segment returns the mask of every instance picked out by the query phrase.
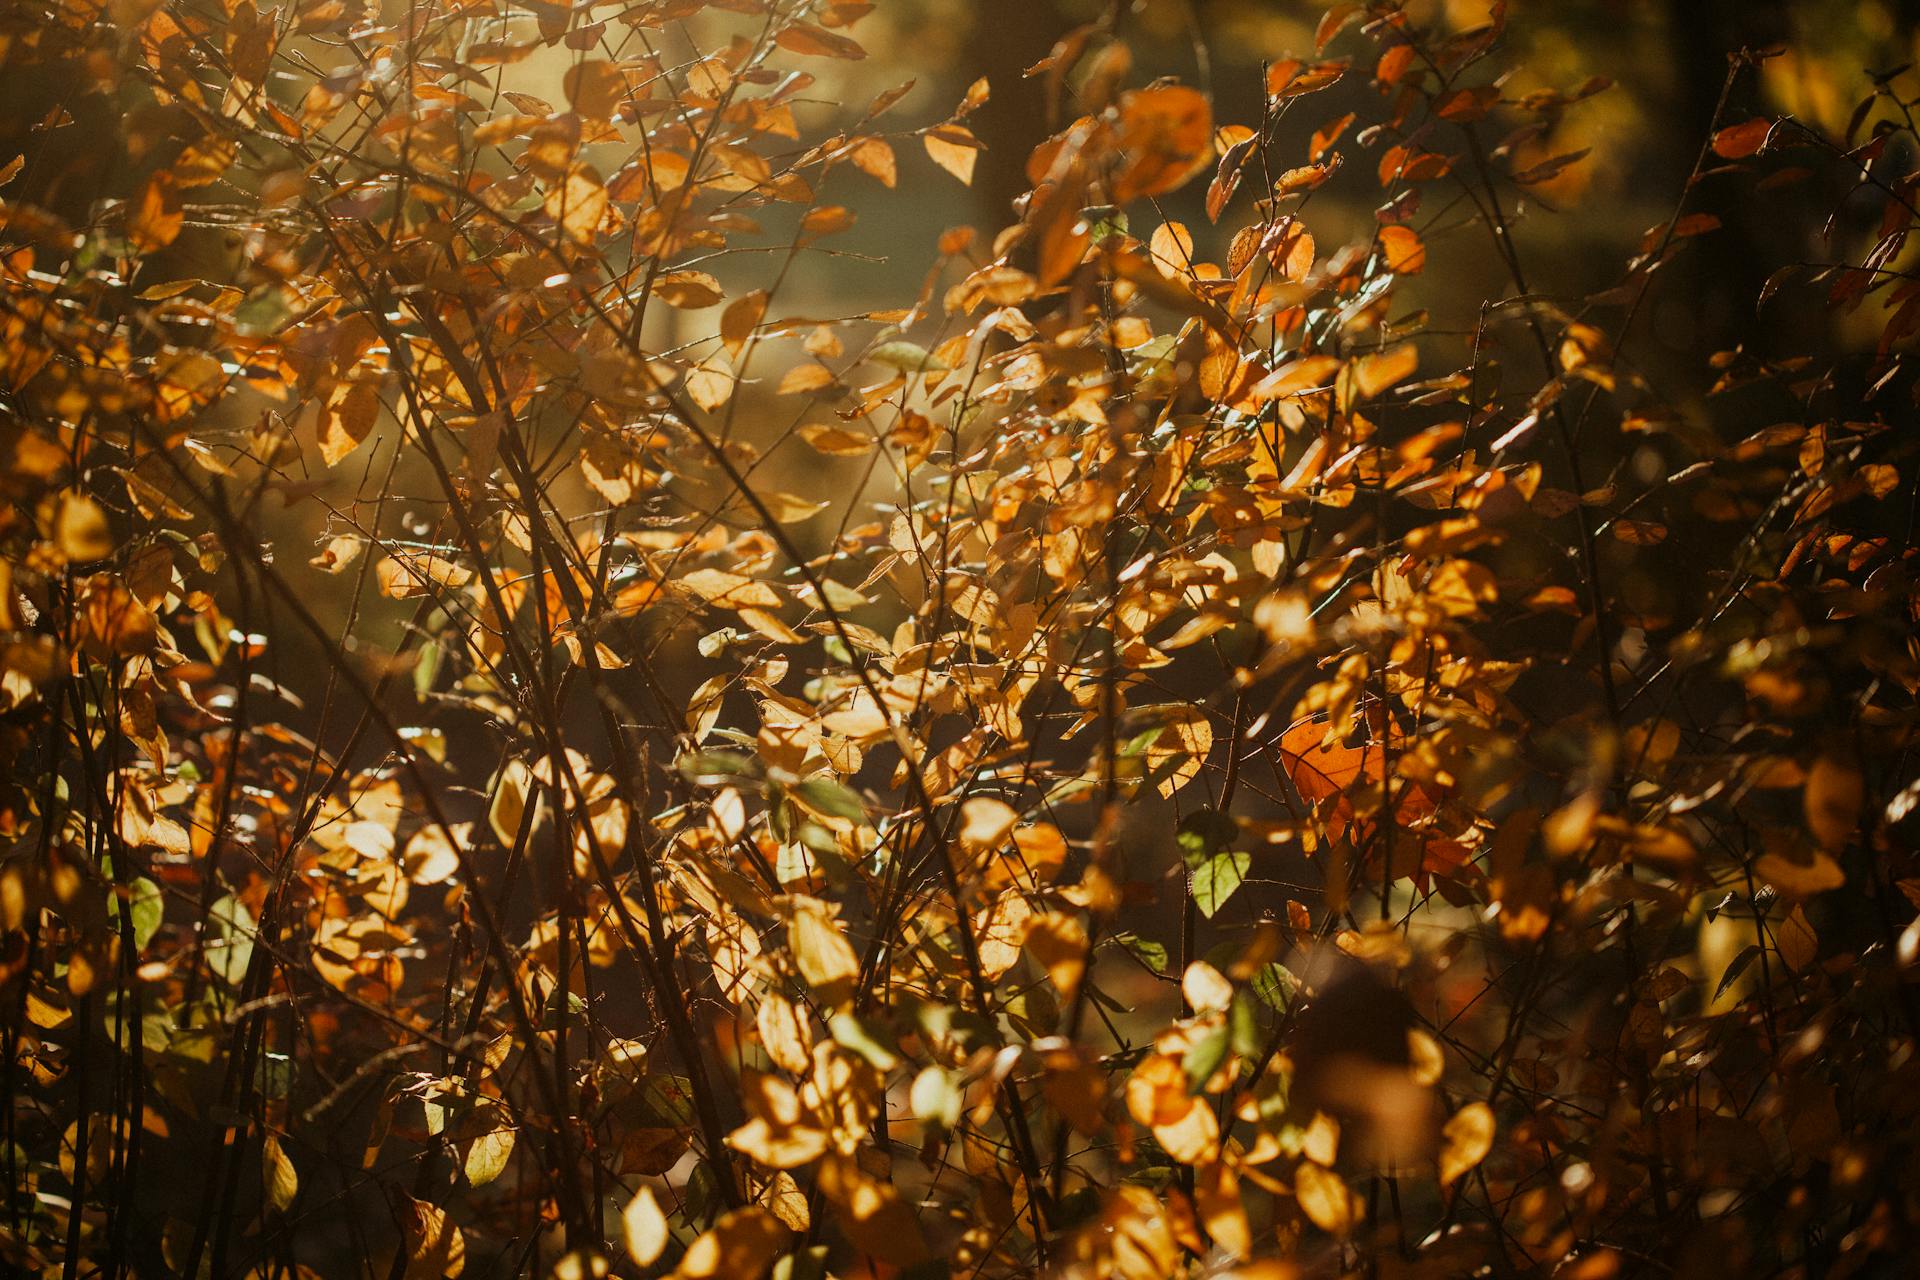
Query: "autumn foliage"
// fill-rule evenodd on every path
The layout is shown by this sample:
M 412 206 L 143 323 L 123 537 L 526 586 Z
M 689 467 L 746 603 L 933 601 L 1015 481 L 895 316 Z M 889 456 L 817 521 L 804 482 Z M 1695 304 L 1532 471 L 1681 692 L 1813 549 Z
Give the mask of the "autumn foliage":
M 1009 226 L 876 245 L 851 208 L 897 185 L 971 181 L 986 80 L 930 124 L 867 74 L 855 0 L 451 0 L 370 8 L 355 0 L 14 0 L 0 33 L 9 100 L 42 103 L 0 162 L 0 1007 L 6 1268 L 64 1276 L 1319 1277 L 1892 1276 L 1920 1241 L 1920 794 L 1914 232 L 1920 141 L 1898 74 L 1870 80 L 1844 133 L 1751 106 L 1762 49 L 1731 58 L 1717 116 L 1664 217 L 1590 295 L 1537 293 L 1538 227 L 1586 156 L 1548 143 L 1606 84 L 1512 90 L 1502 1 L 1469 26 L 1383 0 L 1329 8 L 1312 47 L 1266 67 L 1241 120 L 1192 83 L 1137 74 L 1122 4 L 1029 70 L 1049 91 Z M 1649 354 L 1647 310 L 1733 203 L 1823 209 L 1749 306 L 1796 322 L 1683 369 Z M 875 251 L 912 262 L 925 287 L 882 312 L 788 294 L 796 263 Z

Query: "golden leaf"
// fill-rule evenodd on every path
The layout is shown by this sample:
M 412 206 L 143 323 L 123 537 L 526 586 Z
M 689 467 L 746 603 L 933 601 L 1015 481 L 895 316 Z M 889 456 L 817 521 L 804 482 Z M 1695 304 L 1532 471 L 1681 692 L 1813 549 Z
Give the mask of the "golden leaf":
M 677 586 L 691 592 L 707 603 L 716 607 L 737 610 L 749 608 L 772 610 L 780 607 L 786 602 L 773 586 L 741 575 L 715 569 L 698 569 L 674 581 Z
M 286 1156 L 276 1136 L 269 1134 L 263 1139 L 262 1154 L 262 1177 L 266 1199 L 273 1209 L 284 1213 L 292 1203 L 299 1189 L 298 1174 L 290 1159 Z
M 323 461 L 328 466 L 333 466 L 357 449 L 370 435 L 381 408 L 376 386 L 370 382 L 335 383 L 320 406 L 317 438 Z
M 1865 793 L 1861 774 L 1854 765 L 1833 755 L 1824 755 L 1816 760 L 1808 772 L 1804 796 L 1804 806 L 1808 827 L 1828 853 L 1838 853 L 1844 850 L 1858 826 Z
M 70 562 L 82 562 L 102 559 L 112 554 L 115 545 L 105 512 L 96 499 L 83 492 L 71 489 L 60 494 L 56 500 L 53 522 L 53 541 L 61 556 Z
M 670 1239 L 668 1222 L 651 1187 L 642 1186 L 622 1212 L 622 1228 L 628 1250 L 633 1259 L 642 1266 L 649 1266 L 661 1255 Z
M 981 145 L 973 133 L 963 125 L 945 123 L 930 130 L 923 137 L 924 148 L 932 160 L 967 186 L 971 183 Z
M 1088 934 L 1077 915 L 1048 911 L 1037 916 L 1029 924 L 1025 944 L 1028 950 L 1047 973 L 1049 978 L 1064 997 L 1072 998 L 1084 974 L 1088 952 Z
M 135 247 L 149 252 L 170 245 L 178 236 L 184 224 L 184 213 L 176 180 L 170 172 L 160 171 L 151 175 L 136 198 L 128 220 L 128 233 Z
M 1346 1235 L 1360 1218 L 1362 1208 L 1340 1176 L 1316 1164 L 1303 1162 L 1295 1171 L 1294 1191 L 1302 1212 L 1317 1228 L 1335 1235 Z
M 790 1233 L 768 1210 L 757 1206 L 750 1206 L 725 1213 L 711 1229 L 698 1237 L 688 1249 L 674 1273 L 676 1280 L 706 1280 L 711 1277 L 727 1280 L 760 1280 L 785 1246 Z
M 1439 1178 L 1442 1186 L 1448 1186 L 1478 1165 L 1490 1152 L 1496 1128 L 1493 1112 L 1486 1103 L 1476 1101 L 1463 1107 L 1448 1120 L 1443 1129 L 1443 1143 L 1439 1156 Z

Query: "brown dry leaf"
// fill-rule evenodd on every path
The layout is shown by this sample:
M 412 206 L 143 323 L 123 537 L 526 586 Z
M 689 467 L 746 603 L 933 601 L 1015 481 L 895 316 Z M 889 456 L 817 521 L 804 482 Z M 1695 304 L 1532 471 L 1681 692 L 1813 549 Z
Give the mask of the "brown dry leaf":
M 1796 904 L 1788 915 L 1774 924 L 1773 933 L 1776 948 L 1783 961 L 1795 972 L 1804 971 L 1817 960 L 1819 948 L 1818 936 L 1802 907 Z

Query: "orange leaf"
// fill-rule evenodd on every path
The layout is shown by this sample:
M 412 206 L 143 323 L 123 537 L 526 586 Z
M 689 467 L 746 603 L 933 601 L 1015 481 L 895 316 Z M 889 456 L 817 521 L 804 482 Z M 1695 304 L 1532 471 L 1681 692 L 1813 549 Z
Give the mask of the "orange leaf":
M 981 144 L 969 129 L 957 124 L 945 124 L 928 131 L 923 140 L 926 151 L 935 162 L 965 184 L 970 185 Z
M 184 215 L 176 181 L 172 174 L 162 171 L 152 175 L 142 189 L 129 217 L 128 234 L 137 248 L 150 251 L 165 247 L 176 239 L 183 225 Z
M 1755 118 L 1717 131 L 1712 140 L 1712 150 L 1723 158 L 1732 160 L 1747 157 L 1759 151 L 1765 143 L 1770 133 L 1773 121 L 1763 118 Z
M 1135 198 L 1164 194 L 1178 188 L 1204 169 L 1212 156 L 1212 107 L 1204 95 L 1188 86 L 1170 85 L 1130 92 L 1121 99 L 1118 140 L 1129 161 L 1113 183 L 1113 201 L 1122 205 Z
M 857 60 L 866 57 L 866 52 L 856 41 L 806 23 L 795 23 L 780 31 L 775 37 L 775 43 L 789 51 L 804 55 Z

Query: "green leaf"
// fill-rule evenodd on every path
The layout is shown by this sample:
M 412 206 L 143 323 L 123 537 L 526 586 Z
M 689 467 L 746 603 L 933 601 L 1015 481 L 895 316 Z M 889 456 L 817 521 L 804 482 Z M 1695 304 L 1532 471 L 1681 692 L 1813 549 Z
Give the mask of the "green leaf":
M 1130 932 L 1110 936 L 1105 943 L 1122 948 L 1141 964 L 1157 975 L 1166 975 L 1169 959 L 1167 949 L 1163 944 L 1143 938 Z
M 1718 1000 L 1728 989 L 1760 955 L 1761 949 L 1757 944 L 1750 944 L 1742 950 L 1728 966 L 1714 992 L 1714 999 Z
M 1283 965 L 1275 961 L 1263 967 L 1250 981 L 1249 986 L 1255 995 L 1275 1010 L 1284 1012 L 1292 1000 L 1299 987 L 1298 979 Z
M 1258 1061 L 1261 1057 L 1263 1047 L 1252 1001 L 1247 998 L 1245 992 L 1237 992 L 1229 1009 L 1229 1022 L 1230 1041 L 1234 1052 L 1251 1061 Z
M 1233 895 L 1243 882 L 1251 863 L 1251 855 L 1230 849 L 1239 831 L 1232 820 L 1209 807 L 1195 811 L 1181 822 L 1176 837 L 1189 871 L 1190 889 L 1195 906 L 1204 916 L 1211 918 Z
M 866 354 L 869 361 L 889 366 L 904 373 L 943 372 L 950 367 L 920 344 L 904 340 L 895 340 L 879 344 Z
M 464 1162 L 464 1170 L 470 1186 L 480 1187 L 496 1179 L 505 1167 L 515 1144 L 515 1132 L 511 1129 L 500 1129 L 476 1136 L 468 1148 Z
M 703 750 L 680 757 L 676 768 L 688 783 L 698 786 L 718 786 L 758 776 L 758 764 L 753 758 L 742 753 L 722 750 Z
M 1197 1095 L 1226 1059 L 1231 1043 L 1229 1029 L 1224 1023 L 1208 1032 L 1190 1046 L 1183 1059 L 1182 1066 L 1189 1094 Z
M 131 916 L 133 939 L 136 950 L 143 950 L 163 922 L 164 904 L 161 890 L 156 883 L 144 876 L 132 881 L 126 888 L 126 896 Z M 108 899 L 108 915 L 117 924 L 121 907 L 121 896 L 117 893 Z
M 230 894 L 215 900 L 210 912 L 215 936 L 205 945 L 209 969 L 230 986 L 236 986 L 243 980 L 250 964 L 256 923 L 246 906 Z
M 840 817 L 864 825 L 870 825 L 864 804 L 856 793 L 836 780 L 823 776 L 818 776 L 801 781 L 791 788 L 792 794 L 809 808 L 824 815 Z
M 1204 917 L 1211 918 L 1230 899 L 1243 882 L 1252 858 L 1247 852 L 1223 851 L 1211 856 L 1201 865 L 1190 870 L 1190 888 L 1195 906 Z
M 829 1031 L 835 1041 L 864 1058 L 878 1071 L 886 1072 L 899 1063 L 898 1056 L 881 1041 L 879 1027 L 871 1021 L 846 1012 L 834 1014 L 829 1020 Z
M 939 1066 L 928 1066 L 916 1075 L 910 1090 L 909 1099 L 913 1114 L 920 1123 L 943 1131 L 955 1128 L 960 1120 L 964 1097 L 949 1072 Z
M 440 666 L 442 651 L 437 640 L 429 639 L 420 643 L 412 672 L 412 683 L 416 698 L 424 700 L 433 687 Z

